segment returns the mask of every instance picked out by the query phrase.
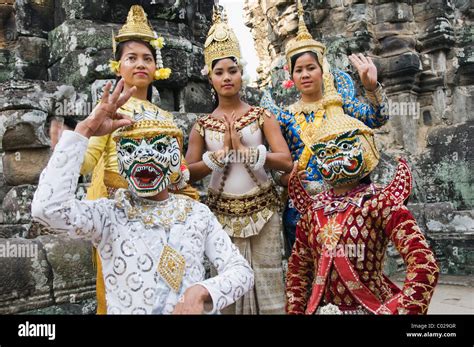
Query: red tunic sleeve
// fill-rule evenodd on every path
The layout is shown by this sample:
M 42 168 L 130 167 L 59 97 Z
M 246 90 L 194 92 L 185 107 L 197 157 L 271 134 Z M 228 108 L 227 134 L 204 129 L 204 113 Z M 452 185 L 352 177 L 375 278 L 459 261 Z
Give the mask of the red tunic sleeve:
M 434 289 L 438 279 L 439 269 L 433 253 L 428 244 L 426 239 L 409 210 L 403 205 L 397 205 L 392 207 L 391 215 L 388 219 L 389 221 L 385 227 L 385 231 L 403 258 L 406 265 L 406 275 L 401 295 L 398 300 L 398 304 L 397 309 L 399 314 L 426 314 Z

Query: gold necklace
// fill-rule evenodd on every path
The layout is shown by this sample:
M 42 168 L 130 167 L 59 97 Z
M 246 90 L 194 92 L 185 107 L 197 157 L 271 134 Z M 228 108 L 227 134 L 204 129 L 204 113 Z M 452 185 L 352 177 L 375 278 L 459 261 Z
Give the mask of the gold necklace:
M 303 113 L 307 115 L 311 114 L 312 112 L 315 114 L 320 110 L 324 109 L 323 105 L 322 100 L 317 101 L 313 102 L 304 102 L 301 98 L 299 101 L 289 107 L 290 112 L 293 114 L 299 113 Z
M 147 229 L 156 225 L 160 225 L 168 231 L 173 223 L 184 223 L 189 213 L 192 209 L 192 202 L 186 198 L 177 198 L 174 194 L 170 194 L 169 198 L 163 201 L 155 201 L 141 198 L 133 195 L 129 191 L 125 191 L 118 195 L 118 202 L 117 206 L 120 208 L 125 208 L 127 216 L 132 219 L 139 218 Z

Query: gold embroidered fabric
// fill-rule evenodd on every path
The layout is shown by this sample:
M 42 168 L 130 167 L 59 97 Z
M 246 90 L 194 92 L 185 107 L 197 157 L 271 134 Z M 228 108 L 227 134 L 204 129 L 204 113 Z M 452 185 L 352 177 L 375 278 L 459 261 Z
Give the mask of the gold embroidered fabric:
M 322 100 L 314 102 L 304 102 L 302 99 L 293 104 L 288 107 L 288 111 L 294 116 L 295 120 L 299 127 L 301 132 L 305 131 L 309 124 L 311 124 L 311 127 L 316 128 L 320 126 L 322 122 L 325 113 L 323 105 Z M 301 171 L 306 169 L 310 160 L 312 156 L 312 153 L 309 147 L 306 144 L 298 160 L 298 170 Z M 306 117 L 306 115 L 314 114 L 314 118 L 312 122 L 308 123 Z
M 172 224 L 180 223 L 184 223 L 186 220 L 193 207 L 193 200 L 189 197 L 178 194 L 171 194 L 167 201 L 162 202 L 154 201 L 134 196 L 129 190 L 119 189 L 116 193 L 115 197 L 116 205 L 119 208 L 124 209 L 129 220 L 137 219 L 142 221 L 142 222 L 146 228 L 150 228 L 156 225 L 159 225 L 168 230 Z
M 209 206 L 228 235 L 232 237 L 245 238 L 259 234 L 259 233 L 275 212 L 279 210 L 280 201 L 273 186 L 269 182 L 264 185 L 262 191 L 257 187 L 245 195 L 235 195 L 227 193 L 221 193 L 218 201 L 214 202 Z M 212 198 L 219 195 L 216 191 L 209 189 L 209 194 Z M 213 206 L 217 207 L 214 210 Z
M 213 212 L 227 215 L 238 216 L 247 216 L 268 206 L 278 205 L 279 201 L 277 194 L 273 186 L 270 185 L 254 194 L 247 194 L 236 197 L 226 197 L 221 195 L 224 193 L 220 193 L 210 188 L 209 190 L 207 204 Z
M 158 272 L 168 285 L 176 292 L 178 292 L 185 272 L 185 258 L 177 251 L 171 247 L 165 244 L 159 260 L 158 268 Z
M 239 118 L 236 122 L 236 128 L 238 132 L 250 124 L 257 121 L 260 128 L 263 126 L 266 117 L 268 118 L 272 116 L 268 111 L 264 109 L 259 107 L 255 107 L 250 109 L 245 115 Z M 222 133 L 225 133 L 225 124 L 223 120 L 216 118 L 209 114 L 200 118 L 197 122 L 195 126 L 195 130 L 204 138 L 204 130 L 206 129 Z
M 322 100 L 314 102 L 304 102 L 304 101 L 300 99 L 300 100 L 293 104 L 288 107 L 288 111 L 295 115 L 304 113 L 304 114 L 308 115 L 312 113 L 316 114 L 317 112 L 322 110 L 324 111 Z

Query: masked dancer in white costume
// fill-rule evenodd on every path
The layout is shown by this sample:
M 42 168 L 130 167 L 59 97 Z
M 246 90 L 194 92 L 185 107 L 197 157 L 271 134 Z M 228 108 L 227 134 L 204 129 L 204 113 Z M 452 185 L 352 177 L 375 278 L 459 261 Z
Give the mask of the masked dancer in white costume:
M 171 182 L 170 177 L 179 171 L 181 166 L 182 133 L 166 114 L 144 112 L 136 115 L 134 121 L 118 112 L 136 90 L 136 86 L 123 91 L 125 81 L 121 80 L 110 95 L 111 83 L 106 84 L 101 102 L 85 120 L 79 123 L 74 131 L 64 131 L 46 168 L 42 173 L 32 204 L 32 215 L 35 220 L 56 231 L 67 233 L 71 236 L 90 240 L 97 249 L 102 263 L 108 314 L 214 313 L 233 303 L 253 287 L 253 273 L 248 263 L 239 252 L 212 213 L 206 206 L 188 197 L 169 193 L 167 188 Z M 75 195 L 81 165 L 91 136 L 112 135 L 117 144 L 118 169 L 128 184 L 128 189 L 117 189 L 114 199 L 76 200 Z M 205 255 L 217 269 L 218 275 L 209 279 L 205 279 L 204 259 Z

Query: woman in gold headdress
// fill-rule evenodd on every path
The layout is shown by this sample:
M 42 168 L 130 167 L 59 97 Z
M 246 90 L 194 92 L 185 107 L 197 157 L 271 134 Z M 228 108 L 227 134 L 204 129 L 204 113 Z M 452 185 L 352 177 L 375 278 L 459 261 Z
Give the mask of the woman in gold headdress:
M 151 103 L 152 85 L 154 80 L 167 79 L 172 71 L 168 68 L 164 68 L 160 50 L 164 44 L 163 39 L 154 32 L 148 22 L 146 14 L 141 6 L 133 5 L 129 11 L 126 23 L 119 31 L 118 35 L 113 38 L 114 58 L 110 63 L 110 68 L 117 77 L 124 79 L 124 92 L 135 86 L 136 90 L 126 104 L 121 107 L 120 112 L 136 120 L 143 118 L 145 114 L 160 114 L 173 118 L 170 113 Z M 104 197 L 112 198 L 118 188 L 127 188 L 127 183 L 119 173 L 116 146 L 112 134 L 102 136 L 92 137 L 89 141 L 88 147 L 81 170 L 81 176 L 93 172 L 91 185 L 88 190 L 87 199 L 92 200 Z M 179 173 L 173 174 L 171 190 L 178 193 L 182 193 L 197 199 L 197 191 L 186 184 L 190 174 L 184 161 Z M 100 259 L 96 256 L 98 274 L 97 279 L 97 288 L 98 310 L 99 314 L 106 312 L 106 306 L 104 290 L 104 284 Z M 142 177 L 143 181 L 149 178 Z
M 206 67 L 202 71 L 208 75 L 213 91 L 217 96 L 218 105 L 212 113 L 199 119 L 192 129 L 186 159 L 189 165 L 191 181 L 197 181 L 211 174 L 207 203 L 236 245 L 252 266 L 255 276 L 255 288 L 240 300 L 226 313 L 241 314 L 259 314 L 284 313 L 284 294 L 282 262 L 281 219 L 278 213 L 279 199 L 267 175 L 266 169 L 275 169 L 290 172 L 292 165 L 291 157 L 275 116 L 262 108 L 252 107 L 241 100 L 239 93 L 242 86 L 242 68 L 239 44 L 234 33 L 220 13 L 215 12 L 213 25 L 209 31 L 204 50 Z M 268 152 L 265 143 L 272 149 Z
M 310 125 L 318 127 L 325 116 L 323 101 L 323 94 L 326 92 L 323 87 L 323 78 L 326 48 L 322 43 L 314 40 L 308 31 L 303 18 L 304 11 L 300 0 L 298 0 L 299 27 L 296 38 L 289 41 L 286 47 L 286 55 L 288 68 L 291 78 L 285 85 L 295 86 L 301 94 L 301 99 L 284 110 L 278 108 L 273 102 L 268 93 L 263 97 L 261 105 L 277 115 L 284 136 L 288 144 L 294 161 L 298 160 L 300 174 L 305 180 L 306 187 L 311 194 L 318 194 L 323 188 L 322 179 L 317 168 L 316 159 L 301 139 L 301 132 Z M 361 54 L 354 54 L 348 57 L 359 73 L 369 104 L 364 104 L 357 99 L 353 80 L 347 73 L 336 69 L 332 71 L 336 83 L 337 93 L 341 95 L 345 113 L 358 119 L 371 128 L 381 127 L 387 122 L 388 116 L 384 110 L 386 101 L 381 85 L 377 81 L 377 70 L 370 57 L 366 57 Z M 300 214 L 293 206 L 292 202 L 288 199 L 283 215 L 283 219 L 288 255 L 294 242 L 296 225 L 300 218 Z M 287 186 L 289 176 L 282 173 L 273 172 L 275 180 L 283 186 Z

